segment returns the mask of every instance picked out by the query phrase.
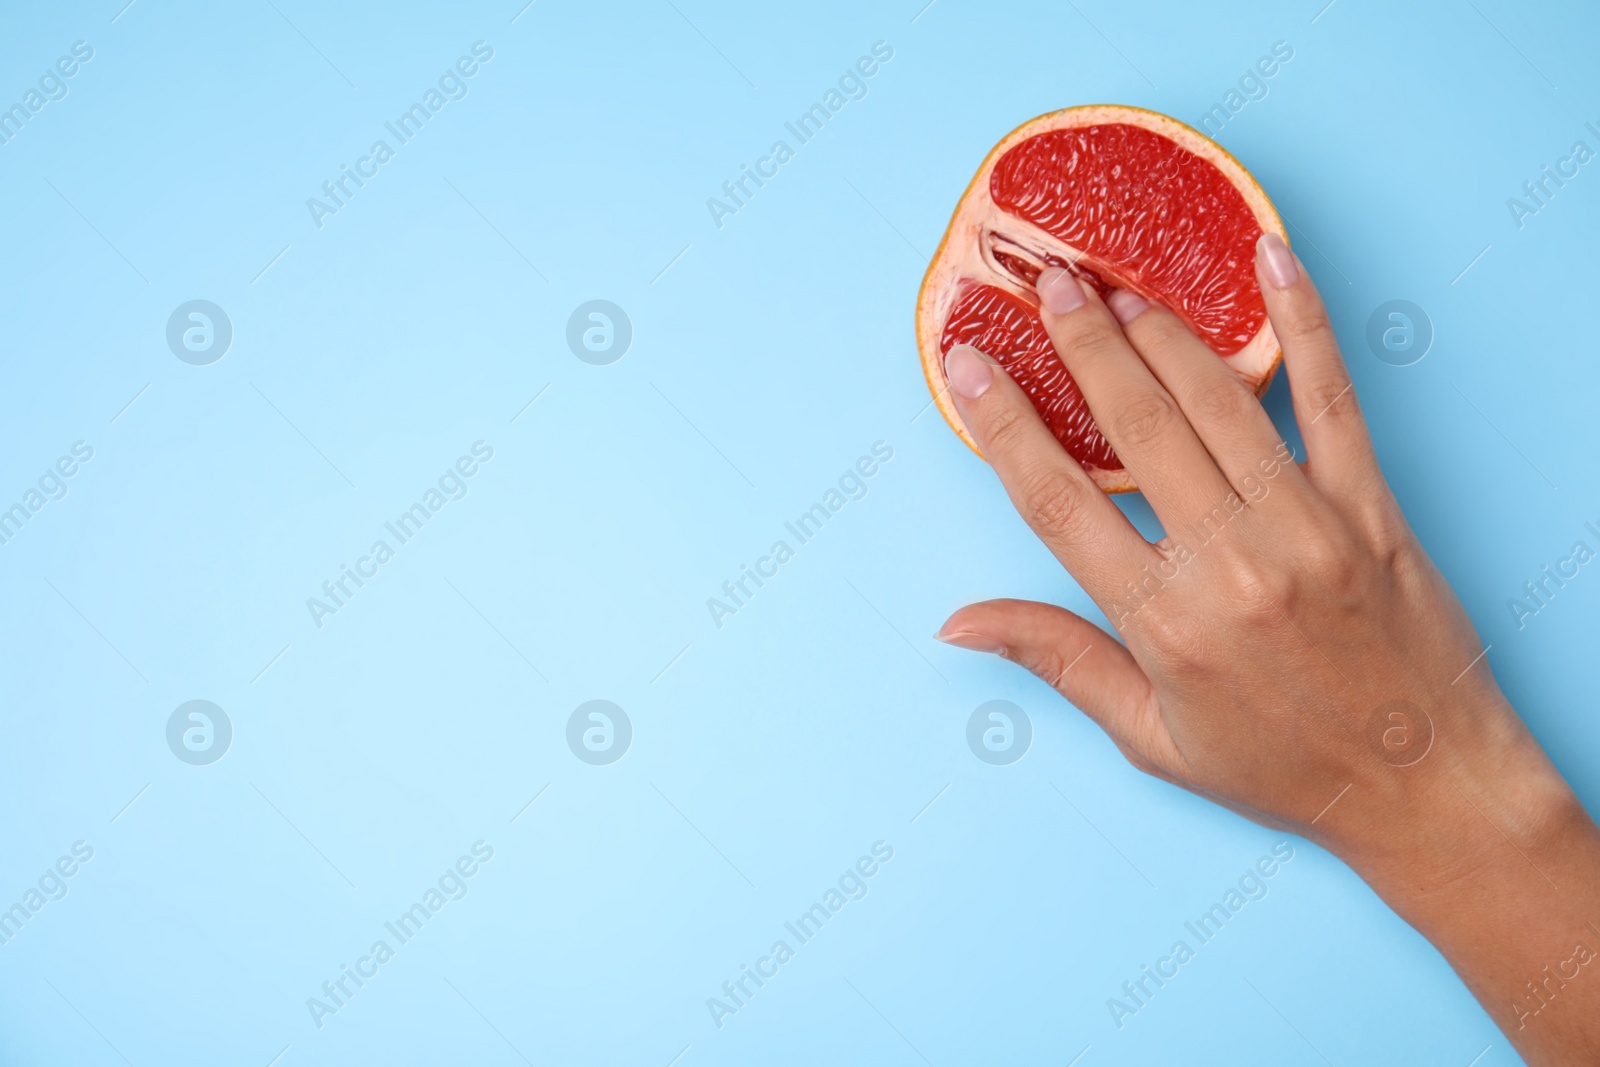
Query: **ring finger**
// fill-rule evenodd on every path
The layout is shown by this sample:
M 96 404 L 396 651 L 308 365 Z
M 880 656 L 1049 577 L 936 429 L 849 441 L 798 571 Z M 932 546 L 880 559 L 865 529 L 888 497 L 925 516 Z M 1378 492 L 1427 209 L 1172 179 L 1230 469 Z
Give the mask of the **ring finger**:
M 1278 484 L 1299 491 L 1307 487 L 1290 451 L 1253 392 L 1225 360 L 1221 358 L 1168 309 L 1148 303 L 1131 291 L 1119 290 L 1111 294 L 1107 303 L 1136 352 L 1182 409 L 1188 421 L 1237 493 L 1253 503 L 1265 498 L 1267 479 L 1277 480 L 1281 474 L 1287 475 Z

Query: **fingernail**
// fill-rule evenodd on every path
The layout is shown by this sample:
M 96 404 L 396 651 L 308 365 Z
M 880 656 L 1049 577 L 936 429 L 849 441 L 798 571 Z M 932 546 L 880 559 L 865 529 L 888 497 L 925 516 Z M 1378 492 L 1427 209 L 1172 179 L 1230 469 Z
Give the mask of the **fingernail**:
M 1257 243 L 1257 253 L 1262 262 L 1267 279 L 1273 287 L 1280 290 L 1292 286 L 1298 278 L 1298 269 L 1293 255 L 1280 236 L 1274 233 L 1264 233 Z
M 974 348 L 967 345 L 957 345 L 945 356 L 945 371 L 952 390 L 965 399 L 974 400 L 982 396 L 992 385 L 994 373 L 993 365 Z
M 1111 293 L 1107 300 L 1107 304 L 1119 323 L 1125 325 L 1149 307 L 1148 303 L 1132 291 L 1118 289 Z
M 982 635 L 964 631 L 946 633 L 942 631 L 935 635 L 936 639 L 954 646 L 973 651 L 995 654 L 1004 654 L 1005 646 L 998 642 Z
M 1058 268 L 1048 268 L 1040 273 L 1036 288 L 1042 302 L 1052 313 L 1059 315 L 1069 313 L 1085 304 L 1086 297 L 1079 283 L 1068 271 Z

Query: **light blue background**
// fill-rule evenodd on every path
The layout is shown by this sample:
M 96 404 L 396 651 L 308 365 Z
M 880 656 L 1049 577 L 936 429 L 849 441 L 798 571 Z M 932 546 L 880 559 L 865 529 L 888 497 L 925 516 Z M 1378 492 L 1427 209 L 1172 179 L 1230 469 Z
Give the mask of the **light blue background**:
M 1519 1060 L 1440 958 L 1337 861 L 1309 845 L 1121 1031 L 1105 1005 L 1281 837 L 1132 771 L 1094 726 L 1030 676 L 929 637 L 960 603 L 1011 594 L 1092 610 L 927 402 L 910 323 L 918 283 L 958 195 L 990 145 L 1021 120 L 1077 102 L 1125 101 L 1197 122 L 1277 40 L 1295 56 L 1218 135 L 1273 195 L 1334 313 L 1384 464 L 1413 524 L 1478 623 L 1497 677 L 1592 810 L 1600 800 L 1594 644 L 1600 577 L 1586 571 L 1519 631 L 1505 603 L 1599 519 L 1593 307 L 1600 164 L 1590 164 L 1519 230 L 1505 204 L 1598 121 L 1595 13 L 1557 2 L 980 4 L 959 0 L 757 6 L 717 2 L 365 4 L 105 2 L 6 13 L 0 39 L 0 100 L 11 103 L 79 39 L 95 56 L 0 153 L 1 497 L 8 506 L 79 439 L 95 456 L 0 553 L 5 676 L 0 907 L 82 839 L 95 855 L 0 953 L 0 1061 L 10 1064 L 676 1063 L 1093 1064 L 1512 1064 Z M 479 439 L 495 458 L 321 630 L 304 604 Z M 705 1005 L 879 839 L 895 859 L 722 1030 Z M 895 457 L 745 608 L 718 630 L 704 604 L 881 439 Z M 319 1030 L 305 1003 L 480 838 L 495 858 Z M 480 39 L 495 58 L 321 230 L 305 204 Z M 895 54 L 836 118 L 719 230 L 704 205 L 879 40 Z M 1420 364 L 1389 367 L 1364 347 L 1367 315 L 1394 297 L 1424 306 L 1438 336 Z M 967 715 L 996 697 L 1026 708 L 1036 736 L 1020 763 L 989 767 L 966 748 Z M 566 348 L 568 314 L 596 297 L 625 307 L 635 339 L 620 363 L 591 367 Z M 594 697 L 626 708 L 636 736 L 615 765 L 582 764 L 563 740 L 568 715 Z M 191 698 L 219 703 L 236 732 L 221 762 L 190 767 L 166 747 L 167 716 Z M 221 362 L 191 367 L 165 346 L 172 309 L 198 297 L 226 308 L 235 338 Z M 1288 422 L 1281 380 L 1268 405 Z

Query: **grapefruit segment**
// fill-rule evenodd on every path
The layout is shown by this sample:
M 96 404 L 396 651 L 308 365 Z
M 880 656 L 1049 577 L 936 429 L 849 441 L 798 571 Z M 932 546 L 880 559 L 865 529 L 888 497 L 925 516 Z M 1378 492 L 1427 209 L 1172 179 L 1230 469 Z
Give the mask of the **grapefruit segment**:
M 1257 393 L 1264 392 L 1281 358 L 1254 275 L 1254 245 L 1264 231 L 1287 237 L 1267 196 L 1239 163 L 1208 138 L 1174 119 L 1138 108 L 1096 104 L 1046 114 L 1014 130 L 991 151 L 959 203 L 918 295 L 917 334 L 925 374 L 941 413 L 968 445 L 977 449 L 948 396 L 942 358 L 955 344 L 971 344 L 995 358 L 1023 389 L 1066 450 L 1110 493 L 1137 488 L 1095 423 L 1041 324 L 1034 285 L 1043 268 L 1061 267 L 1093 286 L 1103 299 L 1114 287 L 1128 289 L 1173 311 Z

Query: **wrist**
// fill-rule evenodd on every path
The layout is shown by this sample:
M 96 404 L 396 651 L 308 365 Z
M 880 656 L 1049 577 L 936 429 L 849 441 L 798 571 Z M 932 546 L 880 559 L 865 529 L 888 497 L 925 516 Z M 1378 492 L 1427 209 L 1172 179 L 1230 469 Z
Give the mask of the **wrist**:
M 1379 776 L 1364 784 L 1370 800 L 1344 819 L 1345 834 L 1329 834 L 1331 847 L 1403 918 L 1436 947 L 1530 1063 L 1600 1063 L 1600 989 L 1593 978 L 1576 981 L 1600 949 L 1600 830 L 1534 741 L 1520 728 L 1487 747 L 1433 753 L 1444 757 L 1426 775 L 1408 779 Z
M 1532 772 L 1498 781 L 1461 775 L 1420 800 L 1389 841 L 1352 850 L 1345 861 L 1398 913 L 1427 933 L 1433 914 L 1454 914 L 1474 900 L 1528 888 L 1557 891 L 1563 882 L 1559 875 L 1575 852 L 1593 852 L 1595 828 L 1570 789 L 1554 770 Z
M 1453 721 L 1472 724 L 1470 736 L 1439 734 L 1427 759 L 1405 767 L 1380 763 L 1351 789 L 1349 811 L 1328 827 L 1322 843 L 1342 858 L 1403 916 L 1424 905 L 1483 888 L 1483 879 L 1507 873 L 1549 882 L 1548 868 L 1561 865 L 1562 854 L 1595 835 L 1595 827 L 1571 790 L 1503 698 L 1496 695 L 1477 709 L 1458 709 Z

